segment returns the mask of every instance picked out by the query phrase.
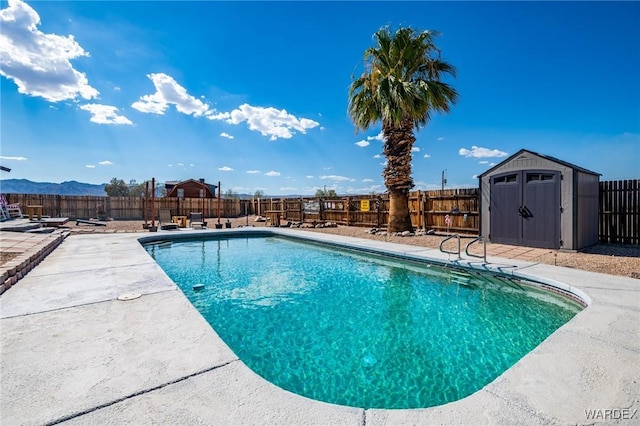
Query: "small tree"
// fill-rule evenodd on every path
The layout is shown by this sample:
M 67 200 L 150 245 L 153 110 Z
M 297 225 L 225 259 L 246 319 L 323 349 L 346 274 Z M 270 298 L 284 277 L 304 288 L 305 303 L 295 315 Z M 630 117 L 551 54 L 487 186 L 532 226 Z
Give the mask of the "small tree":
M 239 196 L 237 192 L 236 192 L 231 189 L 228 189 L 224 194 L 223 198 L 228 199 L 239 199 Z
M 254 194 L 254 198 L 264 198 L 265 196 L 265 194 L 263 190 L 259 189 L 257 190 L 256 190 Z
M 111 179 L 110 184 L 106 184 L 104 189 L 108 196 L 112 197 L 123 196 L 129 196 L 129 188 L 127 184 L 121 179 L 113 178 Z
M 337 196 L 336 191 L 333 189 L 328 189 L 328 191 L 325 187 L 325 189 L 318 189 L 315 194 L 315 197 L 320 198 L 336 198 Z
M 128 186 L 129 190 L 129 194 L 127 194 L 131 197 L 140 197 L 144 196 L 145 188 L 145 184 L 144 182 L 139 184 L 137 182 L 134 178 L 132 181 L 131 179 Z

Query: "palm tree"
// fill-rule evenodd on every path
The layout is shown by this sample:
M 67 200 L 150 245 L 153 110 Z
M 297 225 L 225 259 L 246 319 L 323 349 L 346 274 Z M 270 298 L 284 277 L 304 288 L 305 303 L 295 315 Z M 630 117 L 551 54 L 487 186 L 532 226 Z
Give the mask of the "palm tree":
M 410 28 L 400 28 L 392 35 L 388 27 L 383 27 L 374 34 L 376 46 L 367 49 L 364 54 L 365 70 L 361 76 L 353 81 L 349 90 L 348 113 L 357 130 L 365 130 L 381 120 L 384 139 L 383 152 L 387 160 L 382 176 L 389 194 L 390 202 L 388 232 L 413 231 L 408 204 L 409 192 L 414 185 L 411 175 L 412 146 L 415 141 L 414 130 L 426 126 L 433 112 L 447 113 L 458 98 L 458 94 L 453 87 L 442 81 L 442 77 L 449 75 L 455 77 L 456 71 L 453 66 L 440 59 L 440 50 L 434 45 L 434 39 L 439 33 L 430 30 L 418 32 Z

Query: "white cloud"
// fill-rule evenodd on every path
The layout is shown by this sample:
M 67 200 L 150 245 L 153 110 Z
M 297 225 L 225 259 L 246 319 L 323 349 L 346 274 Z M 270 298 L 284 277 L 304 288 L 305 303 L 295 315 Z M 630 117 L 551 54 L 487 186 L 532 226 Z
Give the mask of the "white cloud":
M 88 168 L 92 169 L 96 167 L 97 166 L 90 164 L 85 165 L 86 168 Z
M 231 135 L 225 132 L 223 132 L 219 135 L 222 137 L 230 139 L 234 139 L 234 136 Z
M 308 179 L 312 179 L 315 177 L 312 175 L 307 175 L 306 178 Z
M 429 158 L 432 156 L 429 154 L 424 154 L 424 158 Z
M 260 170 L 248 170 L 250 171 L 246 171 L 246 173 L 251 174 L 256 174 L 260 173 Z
M 24 161 L 28 159 L 26 157 L 18 156 L 4 156 L 0 155 L 0 159 L 4 160 L 19 161 Z
M 486 160 L 482 160 L 484 161 L 479 161 L 479 164 L 487 164 L 490 162 Z
M 418 147 L 414 147 L 416 146 L 412 147 L 411 151 L 414 152 L 419 152 L 422 150 Z
M 367 137 L 367 139 L 368 141 L 375 140 L 382 142 L 386 141 L 385 140 L 382 130 L 378 135 L 375 136 L 371 136 Z
M 235 170 L 233 168 L 226 166 L 224 166 L 217 169 L 220 171 L 227 172 Z
M 292 130 L 305 134 L 307 130 L 318 126 L 319 122 L 305 118 L 300 119 L 290 114 L 285 110 L 281 110 L 271 107 L 267 108 L 261 107 L 255 107 L 245 103 L 229 113 L 212 114 L 207 117 L 214 120 L 225 119 L 227 123 L 236 125 L 246 121 L 250 130 L 258 131 L 264 136 L 270 136 L 271 141 L 281 138 L 289 139 L 293 136 Z
M 141 96 L 139 101 L 134 102 L 131 106 L 139 111 L 146 113 L 163 114 L 170 105 L 175 105 L 177 111 L 184 114 L 198 116 L 214 113 L 210 110 L 208 105 L 188 94 L 185 88 L 180 85 L 169 75 L 162 73 L 153 73 L 146 76 L 153 81 L 157 93 Z
M 90 121 L 99 124 L 133 125 L 133 123 L 126 117 L 118 114 L 118 108 L 114 106 L 95 104 L 86 104 L 79 107 L 81 109 L 91 113 Z
M 211 120 L 225 120 L 230 118 L 231 116 L 232 115 L 228 112 L 222 112 L 218 113 L 213 113 L 207 114 L 207 118 Z
M 100 162 L 97 164 L 101 165 L 110 166 L 108 165 L 113 165 L 113 163 L 112 162 L 108 160 L 105 160 Z
M 44 33 L 39 30 L 40 18 L 37 12 L 21 0 L 9 0 L 7 8 L 0 10 L 0 26 L 3 30 L 0 34 L 0 75 L 14 81 L 20 93 L 32 96 L 38 96 L 52 102 L 81 98 L 90 99 L 97 97 L 100 93 L 88 84 L 88 80 L 85 74 L 74 69 L 70 60 L 80 57 L 90 56 L 75 40 L 73 35 L 65 36 Z
M 343 176 L 333 175 L 323 175 L 319 177 L 321 178 L 319 179 L 326 180 L 332 180 L 337 182 L 344 181 L 348 181 L 352 182 L 356 180 L 355 179 Z
M 467 157 L 480 158 L 503 157 L 509 155 L 505 152 L 494 149 L 492 150 L 484 147 L 472 146 L 471 150 L 468 150 L 462 147 L 459 151 L 459 155 Z
M 374 182 L 374 180 L 369 178 L 366 178 L 362 180 L 363 183 Z
M 370 145 L 370 142 L 363 140 L 359 141 L 354 144 L 360 147 L 366 147 Z
M 272 171 L 265 173 L 266 176 L 274 177 L 276 176 L 280 176 L 281 174 L 280 172 Z
M 383 155 L 379 154 L 377 154 L 373 156 L 373 158 L 378 159 L 383 158 Z
M 445 139 L 444 137 L 440 137 L 436 138 L 437 141 L 441 141 Z
M 184 163 L 179 163 L 181 162 L 177 163 L 177 166 L 184 166 Z

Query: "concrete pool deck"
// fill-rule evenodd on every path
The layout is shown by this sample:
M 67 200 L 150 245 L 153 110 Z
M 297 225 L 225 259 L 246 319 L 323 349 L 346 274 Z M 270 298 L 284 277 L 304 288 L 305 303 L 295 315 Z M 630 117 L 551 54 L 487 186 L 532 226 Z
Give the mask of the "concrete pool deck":
M 400 424 L 586 424 L 614 422 L 640 425 L 640 348 L 640 280 L 489 256 L 487 268 L 520 274 L 546 282 L 561 282 L 591 301 L 591 305 L 546 339 L 543 343 L 483 389 L 459 401 L 427 409 L 403 410 L 360 409 L 317 402 L 282 390 L 254 374 L 232 352 L 137 241 L 151 234 L 71 235 L 29 273 L 0 297 L 0 425 L 58 424 L 344 424 L 365 425 Z M 283 235 L 304 235 L 319 241 L 344 242 L 362 249 L 388 251 L 396 255 L 449 261 L 449 256 L 433 249 L 286 229 L 266 230 Z M 253 232 L 251 228 L 225 231 L 157 232 L 156 237 Z M 116 297 L 134 292 L 143 295 L 138 299 L 119 301 Z M 466 259 L 459 263 L 482 267 L 480 259 Z

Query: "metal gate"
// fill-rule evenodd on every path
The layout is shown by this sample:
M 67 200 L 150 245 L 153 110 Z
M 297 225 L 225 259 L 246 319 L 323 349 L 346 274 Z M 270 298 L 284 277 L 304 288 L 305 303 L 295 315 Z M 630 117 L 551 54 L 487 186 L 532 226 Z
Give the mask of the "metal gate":
M 490 208 L 490 240 L 497 243 L 556 249 L 560 247 L 560 175 L 559 171 L 541 170 L 522 170 L 501 174 L 491 177 Z

